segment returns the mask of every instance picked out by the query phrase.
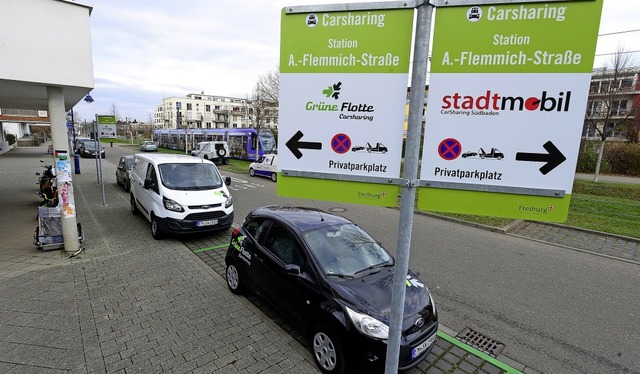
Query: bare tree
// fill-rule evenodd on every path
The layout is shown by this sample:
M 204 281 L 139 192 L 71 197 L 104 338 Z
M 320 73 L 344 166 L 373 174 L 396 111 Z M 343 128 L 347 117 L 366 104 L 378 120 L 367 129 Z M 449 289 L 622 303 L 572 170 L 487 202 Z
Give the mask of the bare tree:
M 249 113 L 252 125 L 258 134 L 266 123 L 277 123 L 277 117 L 278 113 L 277 109 L 279 105 L 279 67 L 276 68 L 259 77 L 259 79 L 248 101 L 249 107 Z M 256 161 L 259 157 L 259 152 L 260 142 L 258 137 L 256 144 Z
M 634 62 L 631 54 L 627 53 L 623 48 L 619 47 L 610 62 L 593 74 L 592 78 L 589 101 L 585 118 L 585 122 L 596 131 L 601 141 L 597 156 L 594 178 L 593 182 L 598 182 L 600 168 L 604 151 L 606 140 L 615 134 L 619 134 L 628 129 L 634 120 L 637 109 L 632 95 L 636 88 L 632 86 L 633 79 L 629 79 L 630 68 Z

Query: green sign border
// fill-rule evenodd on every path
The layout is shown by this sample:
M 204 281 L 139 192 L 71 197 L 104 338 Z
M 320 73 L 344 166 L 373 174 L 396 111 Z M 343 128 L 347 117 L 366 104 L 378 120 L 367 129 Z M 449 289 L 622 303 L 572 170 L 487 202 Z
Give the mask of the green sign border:
M 400 187 L 396 185 L 379 184 L 375 183 L 332 180 L 285 176 L 278 172 L 277 183 L 277 195 L 284 197 L 305 198 L 317 200 L 334 201 L 349 203 L 390 207 L 397 207 L 399 202 Z
M 418 193 L 418 205 L 419 210 L 500 217 L 527 220 L 563 223 L 567 218 L 571 195 L 567 194 L 561 198 L 542 196 L 525 195 L 472 191 L 457 190 L 434 188 L 419 188 Z

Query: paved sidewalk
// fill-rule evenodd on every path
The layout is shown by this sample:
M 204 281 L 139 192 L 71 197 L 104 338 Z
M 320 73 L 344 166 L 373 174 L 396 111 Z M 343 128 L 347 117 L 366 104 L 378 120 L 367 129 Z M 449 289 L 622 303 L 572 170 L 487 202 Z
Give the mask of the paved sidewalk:
M 18 149 L 0 157 L 1 201 L 0 229 L 4 242 L 0 257 L 0 373 L 154 373 L 161 372 L 184 373 L 212 372 L 221 373 L 311 373 L 316 371 L 310 355 L 289 335 L 263 316 L 251 303 L 228 292 L 224 280 L 176 240 L 155 241 L 149 237 L 146 221 L 131 216 L 126 199 L 116 192 L 114 182 L 105 184 L 108 206 L 102 206 L 101 191 L 96 181 L 95 166 L 91 174 L 90 160 L 82 160 L 83 174 L 74 176 L 75 197 L 79 221 L 84 226 L 87 250 L 75 259 L 67 259 L 63 251 L 37 251 L 32 245 L 32 234 L 36 225 L 35 214 L 38 198 L 34 193 L 39 158 L 46 158 L 46 148 Z M 114 170 L 105 167 L 105 176 L 112 178 Z

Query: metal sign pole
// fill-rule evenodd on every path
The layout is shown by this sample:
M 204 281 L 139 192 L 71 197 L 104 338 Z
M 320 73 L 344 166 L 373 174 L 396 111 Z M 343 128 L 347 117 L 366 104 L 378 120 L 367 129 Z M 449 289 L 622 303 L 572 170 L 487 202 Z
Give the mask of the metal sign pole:
M 416 31 L 411 81 L 411 89 L 406 148 L 404 162 L 403 178 L 405 182 L 401 189 L 401 196 L 397 251 L 392 293 L 389 337 L 386 355 L 385 374 L 395 374 L 398 370 L 406 285 L 410 252 L 410 247 L 416 191 L 419 184 L 417 179 L 421 132 L 422 126 L 424 95 L 426 80 L 430 33 L 434 5 L 426 3 L 417 6 Z

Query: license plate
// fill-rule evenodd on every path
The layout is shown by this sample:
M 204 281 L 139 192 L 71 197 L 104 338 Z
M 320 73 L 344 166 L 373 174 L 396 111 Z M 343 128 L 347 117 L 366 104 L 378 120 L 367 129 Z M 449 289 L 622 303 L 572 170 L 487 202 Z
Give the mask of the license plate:
M 436 334 L 434 334 L 422 343 L 412 349 L 411 359 L 412 357 L 412 359 L 417 357 L 418 356 L 427 349 L 435 342 L 436 338 Z
M 197 227 L 209 226 L 218 224 L 218 220 L 204 220 L 202 221 L 197 221 L 196 224 Z

